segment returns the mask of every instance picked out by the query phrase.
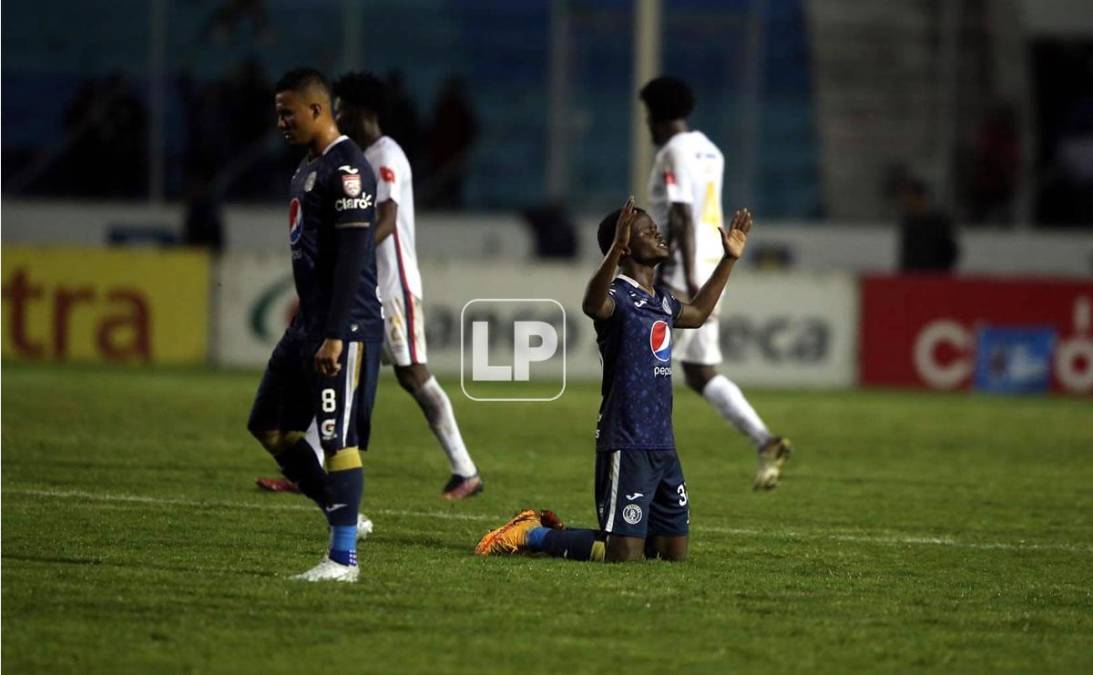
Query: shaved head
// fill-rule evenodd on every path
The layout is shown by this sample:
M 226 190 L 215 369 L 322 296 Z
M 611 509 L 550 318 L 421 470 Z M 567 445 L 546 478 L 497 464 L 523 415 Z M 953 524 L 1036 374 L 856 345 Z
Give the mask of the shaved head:
M 328 111 L 332 99 L 330 86 L 325 77 L 317 70 L 313 68 L 298 68 L 285 73 L 275 86 L 275 93 L 294 92 L 304 101 L 308 103 L 321 103 Z
M 327 81 L 320 72 L 312 68 L 300 68 L 289 71 L 275 84 L 275 103 L 278 120 L 278 127 L 286 141 L 294 145 L 306 145 L 310 146 L 333 133 L 336 137 L 337 131 L 333 116 L 331 90 Z

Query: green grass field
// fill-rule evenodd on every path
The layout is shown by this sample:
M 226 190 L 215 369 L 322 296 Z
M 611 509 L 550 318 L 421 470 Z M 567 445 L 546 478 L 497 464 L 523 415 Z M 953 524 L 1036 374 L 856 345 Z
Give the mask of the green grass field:
M 482 497 L 452 506 L 438 499 L 447 467 L 415 404 L 386 377 L 381 384 L 363 508 L 377 528 L 361 550 L 362 578 L 357 586 L 300 584 L 285 577 L 312 566 L 325 550 L 323 518 L 299 496 L 260 494 L 252 480 L 274 466 L 243 429 L 257 373 L 5 367 L 2 380 L 3 671 L 13 673 L 335 672 L 340 673 L 627 673 L 794 671 L 1089 672 L 1093 670 L 1093 409 L 1089 400 L 870 392 L 753 392 L 751 399 L 773 428 L 791 436 L 799 450 L 780 489 L 766 495 L 750 491 L 753 453 L 697 396 L 677 390 L 675 423 L 692 505 L 691 560 L 682 564 L 655 562 L 616 566 L 524 557 L 477 559 L 470 553 L 479 536 L 523 505 L 552 508 L 573 525 L 593 525 L 591 432 L 598 401 L 596 386 L 574 384 L 554 403 L 490 404 L 467 401 L 451 378 L 446 381 L 466 437 L 488 486 Z

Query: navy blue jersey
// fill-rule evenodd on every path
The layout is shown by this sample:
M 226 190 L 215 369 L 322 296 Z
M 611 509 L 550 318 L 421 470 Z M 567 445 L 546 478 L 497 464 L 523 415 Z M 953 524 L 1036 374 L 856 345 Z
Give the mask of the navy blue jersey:
M 615 304 L 614 313 L 608 319 L 594 321 L 602 363 L 602 399 L 596 435 L 597 450 L 606 451 L 639 449 L 644 450 L 670 450 L 675 448 L 672 426 L 671 329 L 683 305 L 662 288 L 652 296 L 630 278 L 620 274 L 612 283 L 609 293 Z
M 355 341 L 374 341 L 383 339 L 382 309 L 378 298 L 374 242 L 369 236 L 359 280 L 344 325 L 327 326 L 333 296 L 335 264 L 337 258 L 336 233 L 337 228 L 362 227 L 370 232 L 375 218 L 376 179 L 359 146 L 343 135 L 316 158 L 304 157 L 292 178 L 290 192 L 290 243 L 295 284 L 300 303 L 293 325 L 294 330 L 313 336 L 332 337 Z

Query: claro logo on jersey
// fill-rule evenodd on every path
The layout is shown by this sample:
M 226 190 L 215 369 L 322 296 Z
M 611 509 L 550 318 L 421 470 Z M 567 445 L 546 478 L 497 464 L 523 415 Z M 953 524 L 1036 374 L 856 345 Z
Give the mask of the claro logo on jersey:
M 290 203 L 289 217 L 290 233 L 290 244 L 296 244 L 300 240 L 303 230 L 302 223 L 303 225 L 302 205 L 298 198 L 293 198 Z
M 343 211 L 357 209 L 366 209 L 372 206 L 373 201 L 373 197 L 366 193 L 356 198 L 342 198 L 337 200 L 334 205 L 336 211 L 340 212 Z

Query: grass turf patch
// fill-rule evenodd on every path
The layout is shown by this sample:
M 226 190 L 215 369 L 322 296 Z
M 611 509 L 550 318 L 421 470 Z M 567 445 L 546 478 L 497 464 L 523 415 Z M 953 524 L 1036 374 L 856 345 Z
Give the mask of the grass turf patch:
M 275 473 L 274 465 L 243 428 L 259 375 L 247 372 L 5 366 L 3 373 L 3 666 L 5 672 L 292 672 L 309 667 L 352 672 L 710 672 L 793 670 L 844 672 L 856 670 L 1080 672 L 1093 670 L 1093 432 L 1087 400 L 882 392 L 748 392 L 773 431 L 790 435 L 798 448 L 782 487 L 768 495 L 751 493 L 754 452 L 698 396 L 677 389 L 674 423 L 692 506 L 691 560 L 679 565 L 653 562 L 612 566 L 523 557 L 478 559 L 470 553 L 481 534 L 524 505 L 553 509 L 574 526 L 593 526 L 593 434 L 598 386 L 571 382 L 563 398 L 551 403 L 476 403 L 463 398 L 454 379 L 444 380 L 467 442 L 487 484 L 484 495 L 452 506 L 438 498 L 448 468 L 415 403 L 387 376 L 379 387 L 363 508 L 377 528 L 361 550 L 362 578 L 356 586 L 299 584 L 284 579 L 317 563 L 327 543 L 323 517 L 301 497 L 259 493 L 252 479 Z

